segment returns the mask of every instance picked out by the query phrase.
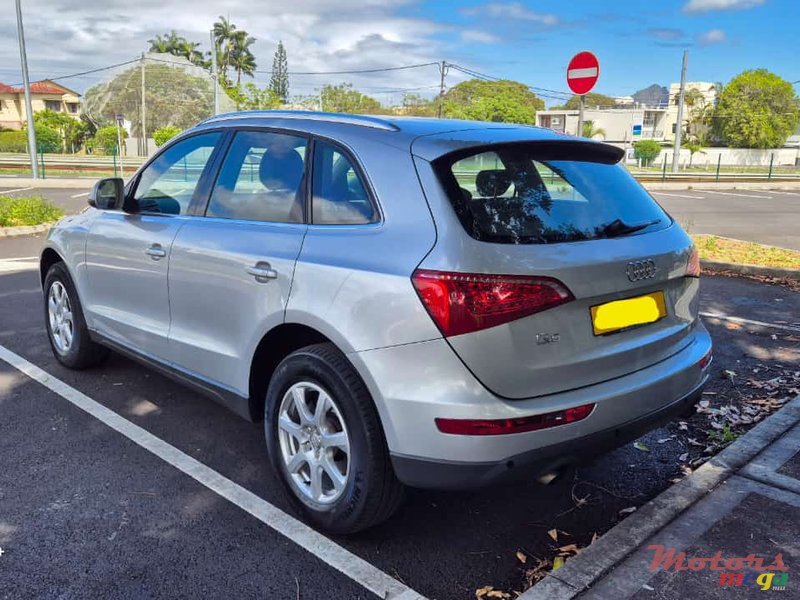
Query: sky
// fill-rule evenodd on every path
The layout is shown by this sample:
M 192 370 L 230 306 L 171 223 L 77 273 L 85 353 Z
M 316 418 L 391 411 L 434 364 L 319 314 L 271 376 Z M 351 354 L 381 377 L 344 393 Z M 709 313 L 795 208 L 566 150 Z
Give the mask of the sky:
M 30 76 L 35 81 L 103 67 L 135 58 L 149 47 L 148 39 L 172 29 L 207 48 L 210 28 L 220 14 L 258 39 L 253 48 L 258 63 L 257 84 L 267 84 L 277 41 L 282 40 L 287 50 L 290 72 L 372 69 L 448 61 L 493 77 L 514 79 L 547 90 L 566 92 L 565 70 L 571 56 L 584 49 L 594 52 L 600 60 L 600 78 L 594 91 L 622 97 L 654 83 L 667 86 L 680 78 L 682 50 L 689 49 L 688 79 L 692 81 L 726 82 L 743 70 L 764 67 L 791 81 L 800 80 L 796 26 L 800 19 L 799 0 L 617 0 L 602 2 L 595 0 L 455 1 L 445 0 L 230 0 L 223 2 L 199 0 L 22 0 Z M 369 74 L 312 76 L 291 75 L 291 94 L 311 94 L 323 84 L 348 81 L 385 103 L 398 102 L 404 92 L 432 95 L 439 89 L 439 68 L 434 66 Z M 15 85 L 21 82 L 15 20 L 10 9 L 0 23 L 0 82 Z M 80 91 L 107 78 L 109 71 L 61 80 L 63 84 Z M 468 77 L 451 68 L 445 77 L 448 87 Z M 544 92 L 548 106 L 557 102 L 558 94 Z

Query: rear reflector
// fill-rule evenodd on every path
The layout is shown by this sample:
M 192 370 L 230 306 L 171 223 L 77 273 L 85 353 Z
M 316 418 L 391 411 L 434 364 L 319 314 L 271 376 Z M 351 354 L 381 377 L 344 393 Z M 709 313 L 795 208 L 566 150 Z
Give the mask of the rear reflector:
M 701 369 L 705 369 L 712 362 L 713 356 L 713 351 L 709 350 L 705 356 L 699 360 L 697 364 Z
M 574 299 L 572 293 L 559 281 L 551 278 L 510 275 L 493 275 L 437 271 L 417 269 L 412 276 L 412 282 L 423 303 L 433 320 L 445 336 L 454 336 L 496 326 L 566 303 Z
M 582 420 L 589 416 L 595 407 L 595 403 L 569 408 L 564 410 L 526 417 L 493 420 L 475 419 L 452 419 L 436 418 L 435 421 L 438 429 L 443 433 L 458 435 L 502 435 L 535 431 Z
M 686 275 L 688 277 L 700 277 L 701 273 L 701 269 L 699 255 L 696 245 L 692 245 L 691 251 L 688 259 Z

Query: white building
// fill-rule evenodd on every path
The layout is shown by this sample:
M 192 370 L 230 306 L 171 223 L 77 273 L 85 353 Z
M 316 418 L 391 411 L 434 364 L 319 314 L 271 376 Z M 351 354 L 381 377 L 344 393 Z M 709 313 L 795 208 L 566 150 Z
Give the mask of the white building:
M 651 106 L 634 104 L 631 97 L 629 102 L 624 104 L 620 102 L 613 106 L 587 108 L 584 112 L 584 121 L 591 121 L 596 129 L 603 129 L 604 135 L 598 137 L 610 143 L 625 145 L 641 139 L 654 139 L 660 142 L 669 143 L 674 142 L 677 119 L 677 100 L 680 84 L 674 82 L 670 87 L 669 103 L 665 105 Z M 537 125 L 570 135 L 577 135 L 578 110 L 557 110 L 537 111 Z M 691 94 L 693 102 L 699 106 L 713 105 L 716 100 L 717 89 L 714 84 L 706 82 L 687 82 L 686 86 L 687 94 Z M 684 107 L 684 119 L 688 118 L 689 105 Z

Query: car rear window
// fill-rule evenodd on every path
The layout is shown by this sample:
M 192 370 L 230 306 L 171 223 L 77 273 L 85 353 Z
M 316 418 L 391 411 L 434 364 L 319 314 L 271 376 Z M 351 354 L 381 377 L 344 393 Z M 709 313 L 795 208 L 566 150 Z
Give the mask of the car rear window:
M 619 155 L 607 146 L 578 142 L 567 142 L 556 146 L 536 143 L 486 147 L 474 152 L 459 152 L 433 161 L 436 171 L 463 226 L 473 238 L 488 242 L 518 244 L 558 243 L 624 236 L 666 228 L 671 224 L 671 219 L 642 187 L 616 161 Z

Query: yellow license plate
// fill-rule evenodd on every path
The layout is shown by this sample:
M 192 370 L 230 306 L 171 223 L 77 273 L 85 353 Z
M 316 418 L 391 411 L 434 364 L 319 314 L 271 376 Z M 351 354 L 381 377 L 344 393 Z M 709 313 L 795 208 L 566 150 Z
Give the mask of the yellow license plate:
M 664 293 L 660 291 L 638 297 L 615 301 L 592 307 L 591 311 L 594 334 L 601 335 L 638 325 L 646 324 L 655 322 L 666 316 Z

